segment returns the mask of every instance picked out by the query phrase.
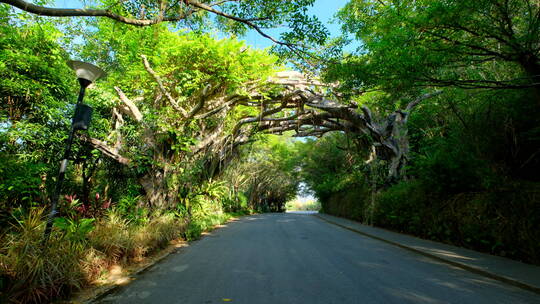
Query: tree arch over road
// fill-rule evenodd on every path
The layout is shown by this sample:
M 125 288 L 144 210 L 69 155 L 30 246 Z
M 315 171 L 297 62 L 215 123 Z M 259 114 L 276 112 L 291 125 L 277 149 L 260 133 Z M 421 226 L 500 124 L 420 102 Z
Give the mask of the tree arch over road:
M 258 133 L 279 134 L 288 131 L 294 131 L 296 137 L 315 136 L 319 137 L 328 132 L 339 131 L 355 135 L 361 148 L 370 152 L 368 162 L 380 159 L 388 162 L 388 179 L 398 179 L 402 177 L 408 156 L 407 120 L 409 113 L 423 100 L 441 93 L 439 92 L 425 94 L 410 102 L 405 109 L 396 111 L 385 117 L 374 115 L 367 107 L 363 107 L 353 102 L 345 103 L 332 93 L 332 86 L 294 71 L 279 72 L 268 79 L 245 84 L 242 94 L 231 94 L 219 83 L 210 83 L 188 99 L 180 103 L 180 98 L 172 97 L 178 95 L 164 85 L 164 81 L 153 68 L 147 57 L 143 55 L 141 59 L 145 69 L 156 84 L 156 100 L 170 107 L 178 115 L 174 124 L 180 133 L 189 133 L 197 140 L 183 148 L 185 151 L 179 155 L 170 151 L 175 147 L 170 141 L 160 141 L 159 134 L 152 125 L 145 123 L 144 116 L 136 103 L 141 97 L 129 98 L 120 87 L 115 87 L 119 103 L 112 110 L 116 134 L 114 143 L 88 137 L 82 138 L 89 144 L 120 164 L 127 165 L 133 164 L 133 160 L 122 154 L 127 148 L 120 133 L 126 116 L 143 128 L 145 147 L 150 150 L 154 163 L 160 163 L 138 179 L 146 191 L 148 201 L 153 205 L 160 205 L 175 201 L 177 191 L 171 191 L 166 178 L 175 171 L 174 163 L 196 159 L 201 160 L 206 169 L 206 178 L 211 178 L 219 173 L 235 156 L 240 145 L 254 141 Z M 250 108 L 254 114 L 234 119 L 234 126 L 227 127 L 228 119 L 239 106 Z M 192 124 L 199 125 L 196 131 L 192 128 Z
M 422 101 L 442 93 L 442 91 L 437 91 L 423 95 L 410 102 L 403 110 L 397 110 L 386 117 L 377 117 L 368 107 L 359 105 L 354 102 L 343 102 L 329 90 L 333 86 L 313 79 L 309 79 L 297 72 L 285 72 L 272 79 L 273 83 L 284 86 L 291 98 L 284 103 L 279 100 L 271 102 L 280 104 L 267 110 L 259 117 L 251 118 L 250 122 L 258 118 L 259 123 L 258 130 L 269 133 L 281 133 L 287 131 L 295 131 L 297 137 L 314 136 L 320 137 L 328 132 L 340 131 L 357 135 L 361 139 L 361 145 L 371 153 L 368 162 L 378 158 L 389 162 L 388 177 L 394 179 L 398 179 L 403 176 L 404 167 L 408 158 L 409 144 L 406 125 L 410 112 Z M 286 117 L 272 117 L 272 112 L 278 109 L 292 111 L 291 115 Z

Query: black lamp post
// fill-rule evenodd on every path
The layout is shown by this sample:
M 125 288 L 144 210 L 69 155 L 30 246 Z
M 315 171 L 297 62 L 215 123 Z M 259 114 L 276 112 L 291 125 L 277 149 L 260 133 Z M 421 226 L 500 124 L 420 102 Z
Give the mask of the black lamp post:
M 51 209 L 45 230 L 45 236 L 44 241 L 48 240 L 54 219 L 57 213 L 57 207 L 63 184 L 73 141 L 74 135 L 77 130 L 87 130 L 91 121 L 92 108 L 82 103 L 85 93 L 86 88 L 93 82 L 99 78 L 105 76 L 105 72 L 99 68 L 91 64 L 78 61 L 69 61 L 68 64 L 75 72 L 78 78 L 80 85 L 80 90 L 72 122 L 71 130 L 68 137 L 64 154 L 64 156 L 61 162 L 56 187 L 51 200 Z

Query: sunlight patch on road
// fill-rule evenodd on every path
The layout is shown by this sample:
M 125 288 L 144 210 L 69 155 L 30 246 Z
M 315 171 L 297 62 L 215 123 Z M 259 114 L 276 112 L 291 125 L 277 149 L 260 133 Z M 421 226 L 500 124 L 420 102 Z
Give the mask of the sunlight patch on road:
M 437 255 L 441 255 L 447 257 L 460 259 L 467 260 L 477 260 L 476 258 L 468 257 L 459 254 L 454 252 L 444 250 L 428 248 L 417 246 L 413 246 L 413 248 L 424 251 L 427 251 Z
M 251 221 L 259 220 L 262 218 L 254 217 L 247 217 L 244 219 Z
M 110 269 L 109 274 L 108 281 L 113 282 L 113 284 L 118 285 L 124 285 L 130 282 L 132 280 L 131 279 L 120 265 L 113 265 Z
M 172 268 L 172 271 L 177 272 L 182 272 L 189 268 L 189 265 L 185 264 L 187 265 L 182 265 L 176 266 Z

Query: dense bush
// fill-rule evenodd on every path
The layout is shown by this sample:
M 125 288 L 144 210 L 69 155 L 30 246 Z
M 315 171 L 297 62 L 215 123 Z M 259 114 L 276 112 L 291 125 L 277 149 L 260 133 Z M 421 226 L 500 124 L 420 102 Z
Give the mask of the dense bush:
M 540 214 L 539 210 L 540 202 L 538 195 L 539 186 L 533 183 L 510 183 L 504 189 L 500 188 L 492 191 L 461 193 L 449 196 L 445 198 L 434 196 L 429 188 L 418 181 L 412 181 L 398 184 L 381 193 L 377 197 L 377 209 L 374 224 L 403 232 L 504 256 L 510 257 L 532 263 L 539 263 L 540 245 L 537 241 L 540 237 L 540 232 L 535 227 L 539 224 Z
M 370 201 L 370 190 L 364 185 L 357 185 L 353 187 L 342 189 L 326 198 L 321 200 L 321 212 L 349 218 L 360 221 L 364 221 L 366 217 L 365 211 Z
M 536 228 L 540 222 L 540 187 L 537 183 L 523 182 L 514 182 L 495 190 L 441 195 L 433 192 L 429 185 L 425 184 L 420 180 L 413 180 L 399 183 L 376 194 L 373 218 L 368 216 L 371 194 L 366 188 L 352 188 L 337 192 L 322 202 L 322 212 L 363 222 L 369 222 L 374 225 L 405 233 L 443 242 L 536 264 L 540 264 L 540 231 Z
M 441 140 L 430 146 L 423 146 L 424 153 L 418 153 L 413 155 L 413 163 L 410 169 L 410 174 L 419 178 L 435 193 L 457 193 L 471 191 L 476 191 L 484 188 L 491 178 L 486 161 L 475 156 L 474 152 L 465 145 L 454 139 Z
M 73 108 L 69 105 L 72 100 L 76 82 L 66 64 L 67 54 L 57 43 L 58 31 L 52 25 L 18 22 L 9 18 L 3 6 L 0 10 L 0 185 L 0 224 L 9 219 L 5 216 L 14 208 L 20 206 L 30 207 L 32 203 L 43 201 L 50 186 L 51 179 L 46 178 L 58 169 L 55 161 L 58 157 L 66 134 L 66 122 Z
M 426 191 L 426 186 L 417 181 L 403 182 L 393 186 L 388 189 L 377 194 L 375 199 L 376 204 L 373 222 L 374 224 L 405 232 L 420 234 L 426 229 L 430 229 L 429 221 L 430 211 L 432 211 L 432 200 L 428 195 L 428 191 Z

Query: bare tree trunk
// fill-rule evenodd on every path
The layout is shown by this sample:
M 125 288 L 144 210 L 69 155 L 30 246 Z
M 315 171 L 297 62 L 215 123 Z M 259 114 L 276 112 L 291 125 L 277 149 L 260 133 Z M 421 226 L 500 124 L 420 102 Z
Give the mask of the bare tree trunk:
M 368 160 L 366 162 L 369 167 L 369 173 L 370 193 L 370 199 L 368 205 L 364 209 L 364 217 L 363 222 L 367 225 L 372 225 L 373 221 L 374 213 L 376 205 L 377 183 L 378 179 L 378 172 L 377 168 L 378 164 L 377 156 L 375 147 L 372 145 Z

